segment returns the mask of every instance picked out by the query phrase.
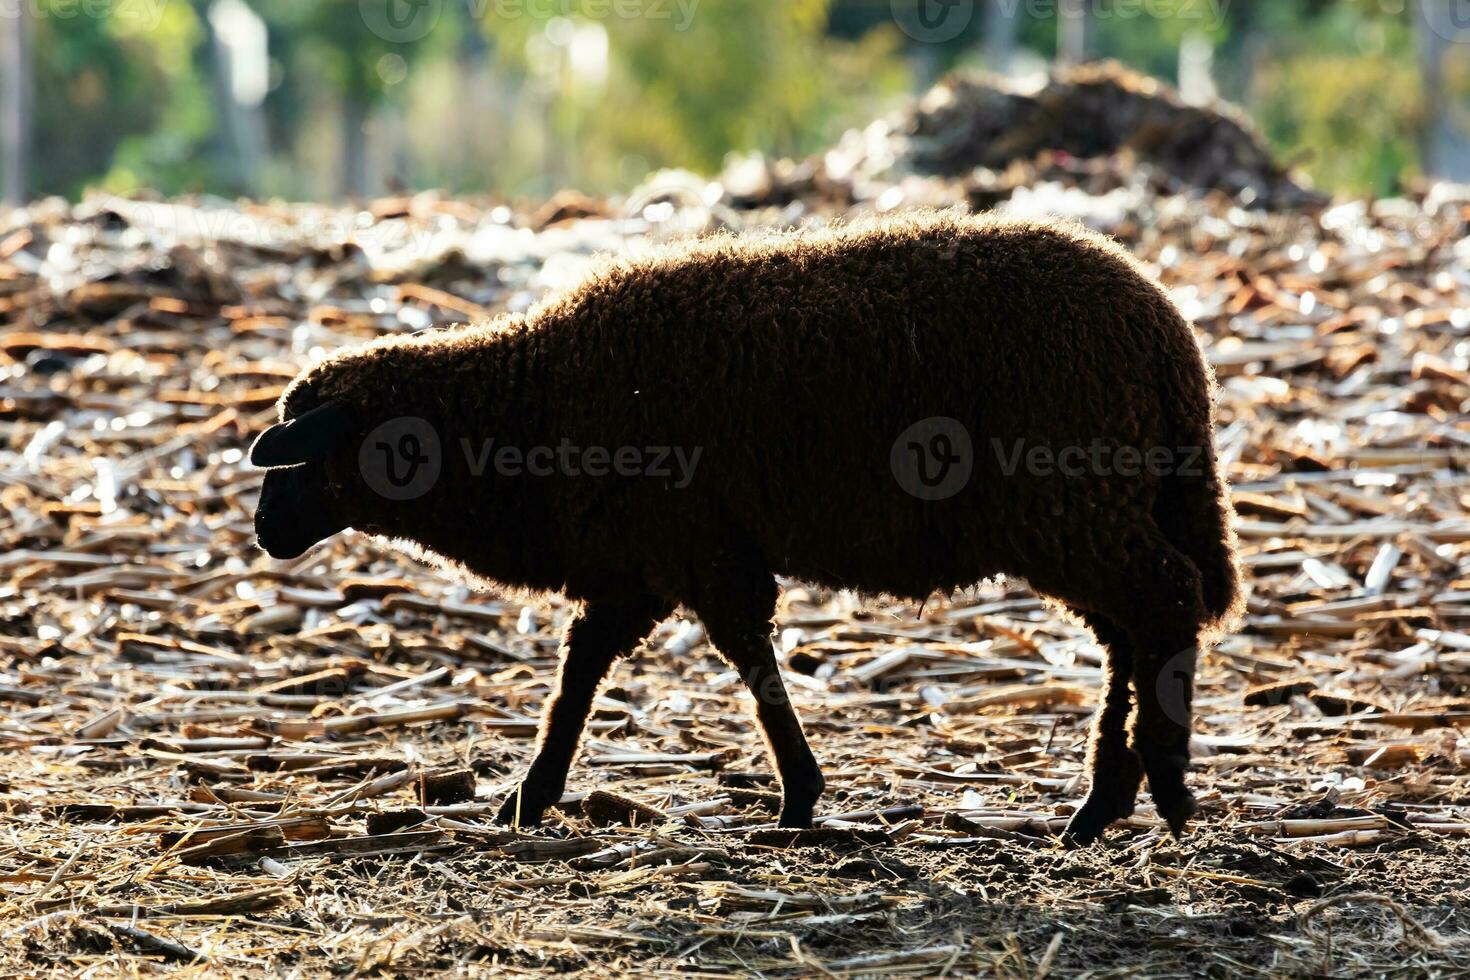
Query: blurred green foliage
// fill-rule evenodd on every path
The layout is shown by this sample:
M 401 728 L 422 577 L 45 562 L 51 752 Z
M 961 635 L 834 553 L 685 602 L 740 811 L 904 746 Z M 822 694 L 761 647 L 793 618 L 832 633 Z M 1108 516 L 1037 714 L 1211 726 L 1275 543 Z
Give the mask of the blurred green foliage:
M 845 127 L 865 121 L 873 113 L 897 104 L 910 87 L 910 75 L 900 53 L 899 35 L 892 24 L 850 42 L 827 36 L 828 0 L 784 0 L 780 3 L 742 2 L 700 3 L 685 23 L 671 17 L 608 18 L 596 21 L 607 34 L 609 61 L 605 87 L 568 87 L 571 96 L 558 100 L 554 122 L 577 146 L 577 184 L 594 189 L 625 184 L 631 176 L 626 160 L 636 161 L 635 170 L 651 166 L 682 166 L 705 172 L 717 170 L 728 152 L 757 148 L 776 155 L 801 155 L 821 149 Z M 492 14 L 483 24 L 509 62 L 530 71 L 527 60 L 544 52 L 534 41 L 548 30 L 550 17 L 495 18 Z M 584 8 L 606 9 L 606 2 L 571 0 L 562 6 L 575 18 Z
M 985 21 L 978 9 L 954 36 L 923 44 L 900 30 L 887 0 L 554 0 L 245 0 L 269 27 L 269 92 L 255 113 L 259 160 L 242 149 L 240 130 L 222 124 L 219 45 L 211 40 L 209 0 L 141 0 L 80 8 L 76 0 L 23 0 L 32 24 L 34 192 L 78 195 L 88 187 L 265 194 L 310 198 L 383 191 L 385 183 L 540 195 L 569 184 L 594 192 L 628 188 L 649 169 L 669 165 L 714 172 L 732 150 L 804 155 L 895 107 L 946 68 L 984 66 Z M 1185 38 L 1207 41 L 1220 94 L 1243 103 L 1284 158 L 1300 162 L 1322 187 L 1347 192 L 1391 193 L 1418 170 L 1425 108 L 1413 24 L 1415 0 L 1281 0 L 1253 4 L 1176 0 L 1176 16 L 1126 15 L 1118 0 L 1088 0 L 1095 12 L 1089 50 L 1173 80 Z M 1037 62 L 1057 55 L 1056 4 L 1002 0 L 1023 12 L 1014 43 Z M 369 3 L 429 4 L 437 19 L 423 37 L 385 38 L 363 16 Z M 128 6 L 141 6 L 153 16 L 124 16 Z
M 1412 27 L 1408 17 L 1396 16 L 1376 1 L 1340 3 L 1305 21 L 1285 16 L 1290 11 L 1263 4 L 1261 32 L 1268 40 L 1270 56 L 1260 58 L 1260 68 L 1249 81 L 1244 100 L 1271 141 L 1289 158 L 1294 158 L 1324 187 L 1355 194 L 1393 192 L 1403 177 L 1418 170 L 1425 107 Z
M 35 168 L 40 190 L 72 193 L 116 170 L 120 182 L 127 183 L 130 168 L 144 164 L 150 179 L 170 181 L 169 153 L 164 144 L 170 141 L 185 150 L 201 128 L 188 102 L 200 90 L 189 75 L 189 58 L 179 56 L 193 22 L 190 12 L 171 7 L 168 21 L 159 20 L 158 30 L 140 34 L 128 19 L 85 17 L 62 0 L 42 0 L 32 21 L 35 102 L 33 140 L 39 159 Z

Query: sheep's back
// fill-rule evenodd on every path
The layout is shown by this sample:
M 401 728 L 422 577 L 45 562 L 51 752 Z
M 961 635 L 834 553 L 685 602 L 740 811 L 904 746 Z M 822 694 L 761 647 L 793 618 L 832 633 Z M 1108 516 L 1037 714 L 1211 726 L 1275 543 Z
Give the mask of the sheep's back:
M 1090 473 L 1065 481 L 1027 467 L 1028 452 L 1105 444 L 1147 447 L 1170 444 L 1156 375 L 1161 358 L 1185 354 L 1194 341 L 1170 301 L 1115 248 L 1076 229 L 941 219 L 887 230 L 789 239 L 761 248 L 710 247 L 675 260 L 623 268 L 590 285 L 573 306 L 577 314 L 549 340 L 550 361 L 567 366 L 557 428 L 582 445 L 676 446 L 700 454 L 693 481 L 685 488 L 657 478 L 604 484 L 603 511 L 638 515 L 653 547 L 697 547 L 697 535 L 748 534 L 775 570 L 843 585 L 914 594 L 976 580 L 978 564 L 1004 570 L 1017 550 L 1050 545 L 1028 528 L 1051 528 L 1060 515 L 1108 502 L 1121 506 L 1151 494 L 1153 481 Z M 894 454 L 900 435 L 951 433 L 956 426 L 968 437 L 970 476 L 957 493 L 927 500 Z

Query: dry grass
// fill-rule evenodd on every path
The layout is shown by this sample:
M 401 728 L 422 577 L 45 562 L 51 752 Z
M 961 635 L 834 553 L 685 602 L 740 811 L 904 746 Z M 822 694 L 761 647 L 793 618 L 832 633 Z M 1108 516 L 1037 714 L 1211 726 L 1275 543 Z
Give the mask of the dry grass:
M 1098 848 L 1067 852 L 1054 837 L 1083 789 L 1078 779 L 1100 675 L 1096 645 L 1017 586 L 1001 582 L 916 609 L 791 587 L 777 625 L 793 693 L 830 779 L 823 824 L 808 834 L 773 832 L 770 782 L 741 685 L 689 622 L 672 621 L 605 691 L 572 785 L 578 791 L 535 833 L 493 827 L 489 817 L 528 759 L 566 608 L 476 596 L 349 535 L 293 563 L 273 563 L 251 547 L 250 515 L 259 481 L 239 452 L 269 420 L 271 400 L 314 348 L 523 303 L 590 252 L 649 232 L 643 222 L 569 222 L 532 237 L 486 219 L 480 204 L 426 198 L 377 204 L 371 226 L 329 209 L 196 210 L 113 200 L 9 216 L 0 232 L 0 305 L 11 324 L 3 339 L 0 610 L 0 971 L 14 975 L 184 972 L 234 976 L 509 970 L 518 974 L 761 975 L 1463 975 L 1470 971 L 1470 741 L 1470 533 L 1467 222 L 1467 202 L 1347 207 L 1324 218 L 1239 213 L 1221 200 L 1168 198 L 1124 181 L 1121 218 L 1109 228 L 1156 266 L 1206 334 L 1226 392 L 1220 443 L 1238 492 L 1253 595 L 1247 627 L 1203 660 L 1198 700 L 1198 825 L 1185 841 L 1170 840 L 1147 807 Z M 450 774 L 448 795 L 420 800 L 422 775 Z M 473 801 L 450 801 L 461 769 L 473 771 Z M 775 211 L 730 214 L 736 224 L 778 221 Z M 368 257 L 336 245 L 355 233 Z

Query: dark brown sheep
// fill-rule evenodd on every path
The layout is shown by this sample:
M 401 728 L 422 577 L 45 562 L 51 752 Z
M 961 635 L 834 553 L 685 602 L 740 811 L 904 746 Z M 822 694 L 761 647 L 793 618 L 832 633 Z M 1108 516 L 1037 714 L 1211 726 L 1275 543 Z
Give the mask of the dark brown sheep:
M 780 575 L 863 592 L 922 598 L 1003 574 L 1020 577 L 1085 620 L 1108 651 L 1109 681 L 1091 745 L 1091 793 L 1068 827 L 1075 840 L 1090 841 L 1131 811 L 1144 773 L 1159 811 L 1177 833 L 1195 808 L 1185 784 L 1194 653 L 1202 633 L 1223 628 L 1240 602 L 1229 505 L 1212 450 L 1212 379 L 1190 328 L 1167 297 L 1116 244 L 1076 226 L 925 214 L 814 233 L 717 238 L 619 262 L 528 313 L 476 327 L 382 340 L 341 352 L 303 373 L 280 400 L 280 423 L 257 440 L 251 459 L 269 468 L 256 517 L 259 540 L 269 554 L 290 558 L 345 527 L 398 540 L 478 580 L 564 593 L 584 604 L 567 631 L 557 691 L 546 709 L 537 758 L 500 817 L 533 825 L 560 796 L 597 688 L 611 667 L 680 604 L 699 615 L 713 644 L 746 680 L 783 788 L 782 825 L 808 826 L 825 782 L 783 688 L 770 638 Z

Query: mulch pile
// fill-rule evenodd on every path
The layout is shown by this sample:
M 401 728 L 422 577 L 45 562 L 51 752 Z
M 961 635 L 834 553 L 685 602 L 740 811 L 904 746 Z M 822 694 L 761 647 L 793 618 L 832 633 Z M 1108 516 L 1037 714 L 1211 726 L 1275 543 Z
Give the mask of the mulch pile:
M 690 621 L 671 620 L 603 692 L 570 794 L 540 831 L 494 827 L 492 813 L 528 760 L 566 605 L 475 594 L 364 539 L 346 534 L 295 562 L 272 562 L 252 546 L 251 517 L 261 478 L 242 458 L 288 378 L 320 353 L 354 341 L 518 309 L 582 274 L 596 253 L 710 228 L 820 222 L 920 203 L 976 206 L 977 178 L 866 173 L 838 196 L 809 175 L 804 191 L 764 200 L 745 185 L 664 174 L 623 201 L 566 198 L 542 211 L 427 194 L 350 208 L 94 197 L 74 207 L 50 200 L 0 217 L 0 849 L 0 969 L 9 974 L 155 972 L 193 961 L 220 975 L 392 973 L 498 967 L 523 974 L 663 975 L 760 971 L 764 975 L 1119 973 L 1325 975 L 1470 971 L 1470 571 L 1470 191 L 1439 186 L 1399 199 L 1280 211 L 1172 182 L 1116 156 L 1030 165 L 996 205 L 1015 213 L 1069 212 L 1121 238 L 1163 279 L 1200 330 L 1224 388 L 1218 444 L 1235 489 L 1252 595 L 1246 627 L 1203 658 L 1199 685 L 1195 832 L 1173 842 L 1147 805 L 1098 848 L 1068 852 L 1055 837 L 1084 788 L 1079 779 L 1102 656 L 1089 637 L 1009 581 L 920 606 L 876 604 L 792 584 L 778 618 L 780 656 L 830 784 L 815 831 L 776 831 L 773 787 L 742 686 Z M 927 159 L 957 161 L 970 151 L 933 146 Z
M 945 177 L 962 184 L 973 206 L 989 207 L 1049 172 L 1089 173 L 1116 186 L 1141 172 L 1162 192 L 1218 190 L 1251 207 L 1282 210 L 1321 208 L 1329 199 L 1305 185 L 1276 161 L 1249 119 L 1228 103 L 1199 106 L 1188 104 L 1167 84 L 1112 62 L 1058 68 L 1039 85 L 987 74 L 953 74 L 943 79 L 896 119 L 876 121 L 864 130 L 851 132 L 828 151 L 800 162 L 766 161 L 758 155 L 738 160 L 723 178 L 737 204 L 781 204 L 819 194 L 845 204 L 860 200 L 876 185 L 894 184 L 909 175 Z
M 1111 63 L 1059 69 L 1039 91 L 1027 92 L 992 77 L 953 77 L 939 84 L 914 110 L 901 130 L 908 138 L 908 159 L 917 171 L 957 175 L 978 166 L 1001 170 L 1015 160 L 1029 160 L 1049 149 L 1080 158 L 1103 157 L 1125 151 L 1190 187 L 1217 189 L 1276 207 L 1321 203 L 1324 199 L 1296 183 L 1272 157 L 1249 120 L 1226 103 L 1210 107 L 1185 104 L 1174 90 L 1160 81 Z

